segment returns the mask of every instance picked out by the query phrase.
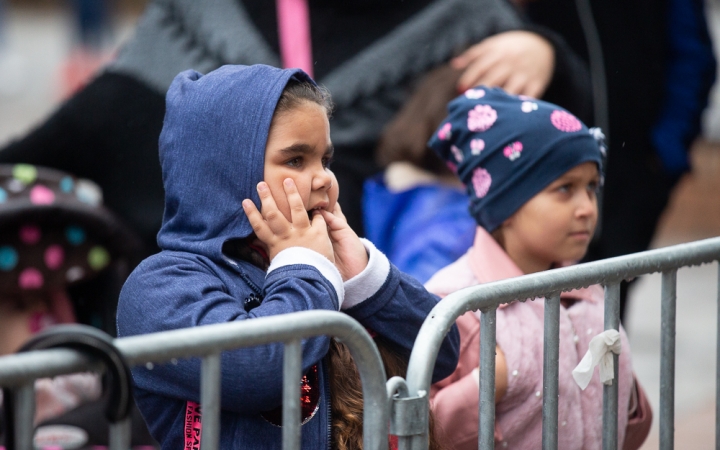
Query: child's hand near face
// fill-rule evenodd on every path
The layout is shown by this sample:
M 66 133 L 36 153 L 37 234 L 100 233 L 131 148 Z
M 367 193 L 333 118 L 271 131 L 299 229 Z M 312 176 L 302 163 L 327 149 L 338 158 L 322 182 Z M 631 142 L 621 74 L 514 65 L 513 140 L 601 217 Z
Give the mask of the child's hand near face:
M 302 247 L 317 251 L 335 264 L 334 249 L 329 237 L 326 223 L 322 215 L 315 214 L 311 222 L 293 179 L 284 179 L 283 186 L 291 214 L 291 218 L 289 222 L 278 208 L 269 188 L 265 182 L 259 183 L 257 188 L 262 204 L 262 212 L 258 211 L 254 203 L 248 199 L 242 201 L 243 208 L 258 239 L 267 246 L 268 255 L 271 261 L 283 250 L 292 247 Z
M 355 232 L 349 226 L 346 219 L 341 210 L 339 203 L 336 202 L 332 212 L 322 210 L 315 213 L 315 217 L 322 216 L 327 225 L 334 253 L 335 263 L 344 281 L 349 280 L 363 271 L 368 263 L 368 258 L 367 251 Z

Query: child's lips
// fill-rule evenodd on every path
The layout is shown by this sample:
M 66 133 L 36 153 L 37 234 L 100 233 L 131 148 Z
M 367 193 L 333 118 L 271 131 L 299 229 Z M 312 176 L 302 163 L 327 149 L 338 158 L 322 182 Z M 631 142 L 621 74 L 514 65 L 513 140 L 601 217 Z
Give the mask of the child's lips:
M 311 208 L 307 211 L 309 218 L 312 219 L 314 212 L 315 211 L 326 210 L 328 205 L 328 203 L 326 202 L 322 202 Z
M 308 213 L 312 213 L 312 211 L 317 210 L 326 210 L 328 206 L 329 203 L 327 202 L 322 202 L 317 204 L 313 207 L 308 209 Z
M 587 230 L 582 230 L 580 231 L 571 232 L 569 237 L 580 239 L 589 239 L 591 235 L 591 233 Z

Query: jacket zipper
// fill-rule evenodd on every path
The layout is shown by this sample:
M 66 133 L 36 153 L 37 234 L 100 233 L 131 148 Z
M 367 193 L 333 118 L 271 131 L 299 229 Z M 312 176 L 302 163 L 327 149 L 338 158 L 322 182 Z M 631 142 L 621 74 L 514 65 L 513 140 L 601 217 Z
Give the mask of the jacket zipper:
M 325 394 L 325 398 L 327 413 L 327 449 L 330 450 L 332 442 L 332 410 L 330 397 L 329 374 L 326 362 L 326 358 L 323 358 L 322 362 L 323 372 L 323 382 Z
M 238 272 L 240 276 L 250 287 L 254 292 L 256 294 L 261 297 L 262 292 L 261 288 L 246 274 L 238 269 Z

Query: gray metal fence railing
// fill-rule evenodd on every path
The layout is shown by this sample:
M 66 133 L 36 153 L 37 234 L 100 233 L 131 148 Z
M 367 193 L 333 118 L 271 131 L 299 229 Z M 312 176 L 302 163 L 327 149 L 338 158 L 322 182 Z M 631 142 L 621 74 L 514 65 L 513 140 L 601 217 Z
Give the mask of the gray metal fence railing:
M 472 287 L 453 293 L 439 302 L 422 325 L 411 354 L 406 379 L 394 377 L 386 382 L 382 361 L 370 335 L 357 321 L 342 313 L 327 311 L 307 311 L 234 323 L 220 324 L 118 339 L 113 341 L 130 366 L 167 362 L 177 358 L 201 357 L 201 401 L 203 412 L 202 450 L 216 450 L 219 443 L 220 387 L 220 355 L 222 351 L 274 342 L 284 342 L 283 449 L 299 449 L 300 435 L 299 413 L 300 345 L 302 339 L 319 335 L 335 336 L 348 346 L 360 373 L 364 398 L 364 448 L 385 450 L 388 446 L 387 432 L 397 435 L 400 449 L 428 449 L 429 395 L 433 368 L 443 339 L 457 318 L 469 310 L 482 310 L 480 345 L 479 449 L 494 448 L 496 309 L 501 303 L 545 297 L 543 373 L 543 449 L 558 449 L 558 372 L 560 292 L 596 284 L 605 285 L 605 329 L 619 329 L 619 282 L 656 271 L 662 273 L 661 321 L 660 449 L 673 449 L 674 429 L 674 409 L 676 274 L 679 268 L 720 260 L 720 237 L 559 269 Z M 0 357 L 0 385 L 15 388 L 17 424 L 31 424 L 33 413 L 33 383 L 35 379 L 99 368 L 97 361 L 70 349 L 49 349 Z M 617 449 L 617 383 L 603 387 L 603 449 Z M 111 449 L 127 450 L 127 423 L 111 429 Z M 18 439 L 19 449 L 32 450 L 32 427 L 23 426 Z M 716 398 L 716 445 L 720 444 L 720 405 Z M 720 373 L 718 369 L 716 397 L 720 390 Z M 720 312 L 718 318 L 718 344 L 720 340 Z M 616 375 L 617 380 L 617 355 L 614 354 Z
M 202 357 L 201 376 L 201 398 L 203 425 L 200 445 L 203 450 L 216 450 L 219 444 L 220 392 L 220 352 L 227 350 L 276 342 L 284 342 L 282 434 L 283 449 L 300 449 L 300 419 L 301 339 L 320 335 L 334 336 L 347 345 L 358 367 L 365 401 L 363 435 L 364 448 L 386 450 L 388 446 L 387 431 L 389 422 L 385 372 L 380 355 L 370 335 L 357 321 L 342 313 L 329 311 L 306 311 L 239 322 L 219 324 L 117 339 L 113 342 L 130 366 L 162 363 L 181 358 Z M 0 386 L 13 388 L 16 392 L 16 424 L 20 424 L 17 446 L 19 450 L 33 450 L 32 427 L 34 408 L 33 380 L 98 368 L 97 362 L 77 351 L 68 349 L 48 349 L 0 357 Z M 111 450 L 127 450 L 130 430 L 127 422 L 111 428 L 110 445 Z
M 674 416 L 676 296 L 676 273 L 679 268 L 720 260 L 720 237 L 650 251 L 557 269 L 463 289 L 446 297 L 436 305 L 424 323 L 415 342 L 409 363 L 406 390 L 407 399 L 428 405 L 428 396 L 433 368 L 442 340 L 458 317 L 469 310 L 481 310 L 479 429 L 479 449 L 494 449 L 495 389 L 496 310 L 501 303 L 545 297 L 543 373 L 543 424 L 542 449 L 558 449 L 558 369 L 560 293 L 595 284 L 605 285 L 605 329 L 619 329 L 619 289 L 621 281 L 656 272 L 662 272 L 661 314 L 662 318 L 660 393 L 660 448 L 664 450 L 674 448 Z M 603 450 L 617 449 L 617 423 L 618 397 L 617 382 L 603 388 Z M 414 428 L 418 433 L 399 437 L 400 449 L 428 449 L 428 420 L 425 416 Z M 716 396 L 716 445 L 720 445 L 720 407 Z M 614 355 L 615 378 L 617 380 L 618 356 Z M 717 370 L 717 394 L 720 393 L 720 370 Z M 720 332 L 720 313 L 717 324 Z

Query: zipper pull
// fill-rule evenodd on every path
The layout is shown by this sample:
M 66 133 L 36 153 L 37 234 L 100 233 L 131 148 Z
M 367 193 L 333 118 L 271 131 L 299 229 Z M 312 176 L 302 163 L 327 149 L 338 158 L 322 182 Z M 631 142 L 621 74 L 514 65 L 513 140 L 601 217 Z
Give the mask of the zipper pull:
M 253 309 L 261 305 L 262 301 L 262 298 L 257 295 L 258 294 L 252 293 L 243 301 L 243 305 L 246 312 L 249 312 Z

